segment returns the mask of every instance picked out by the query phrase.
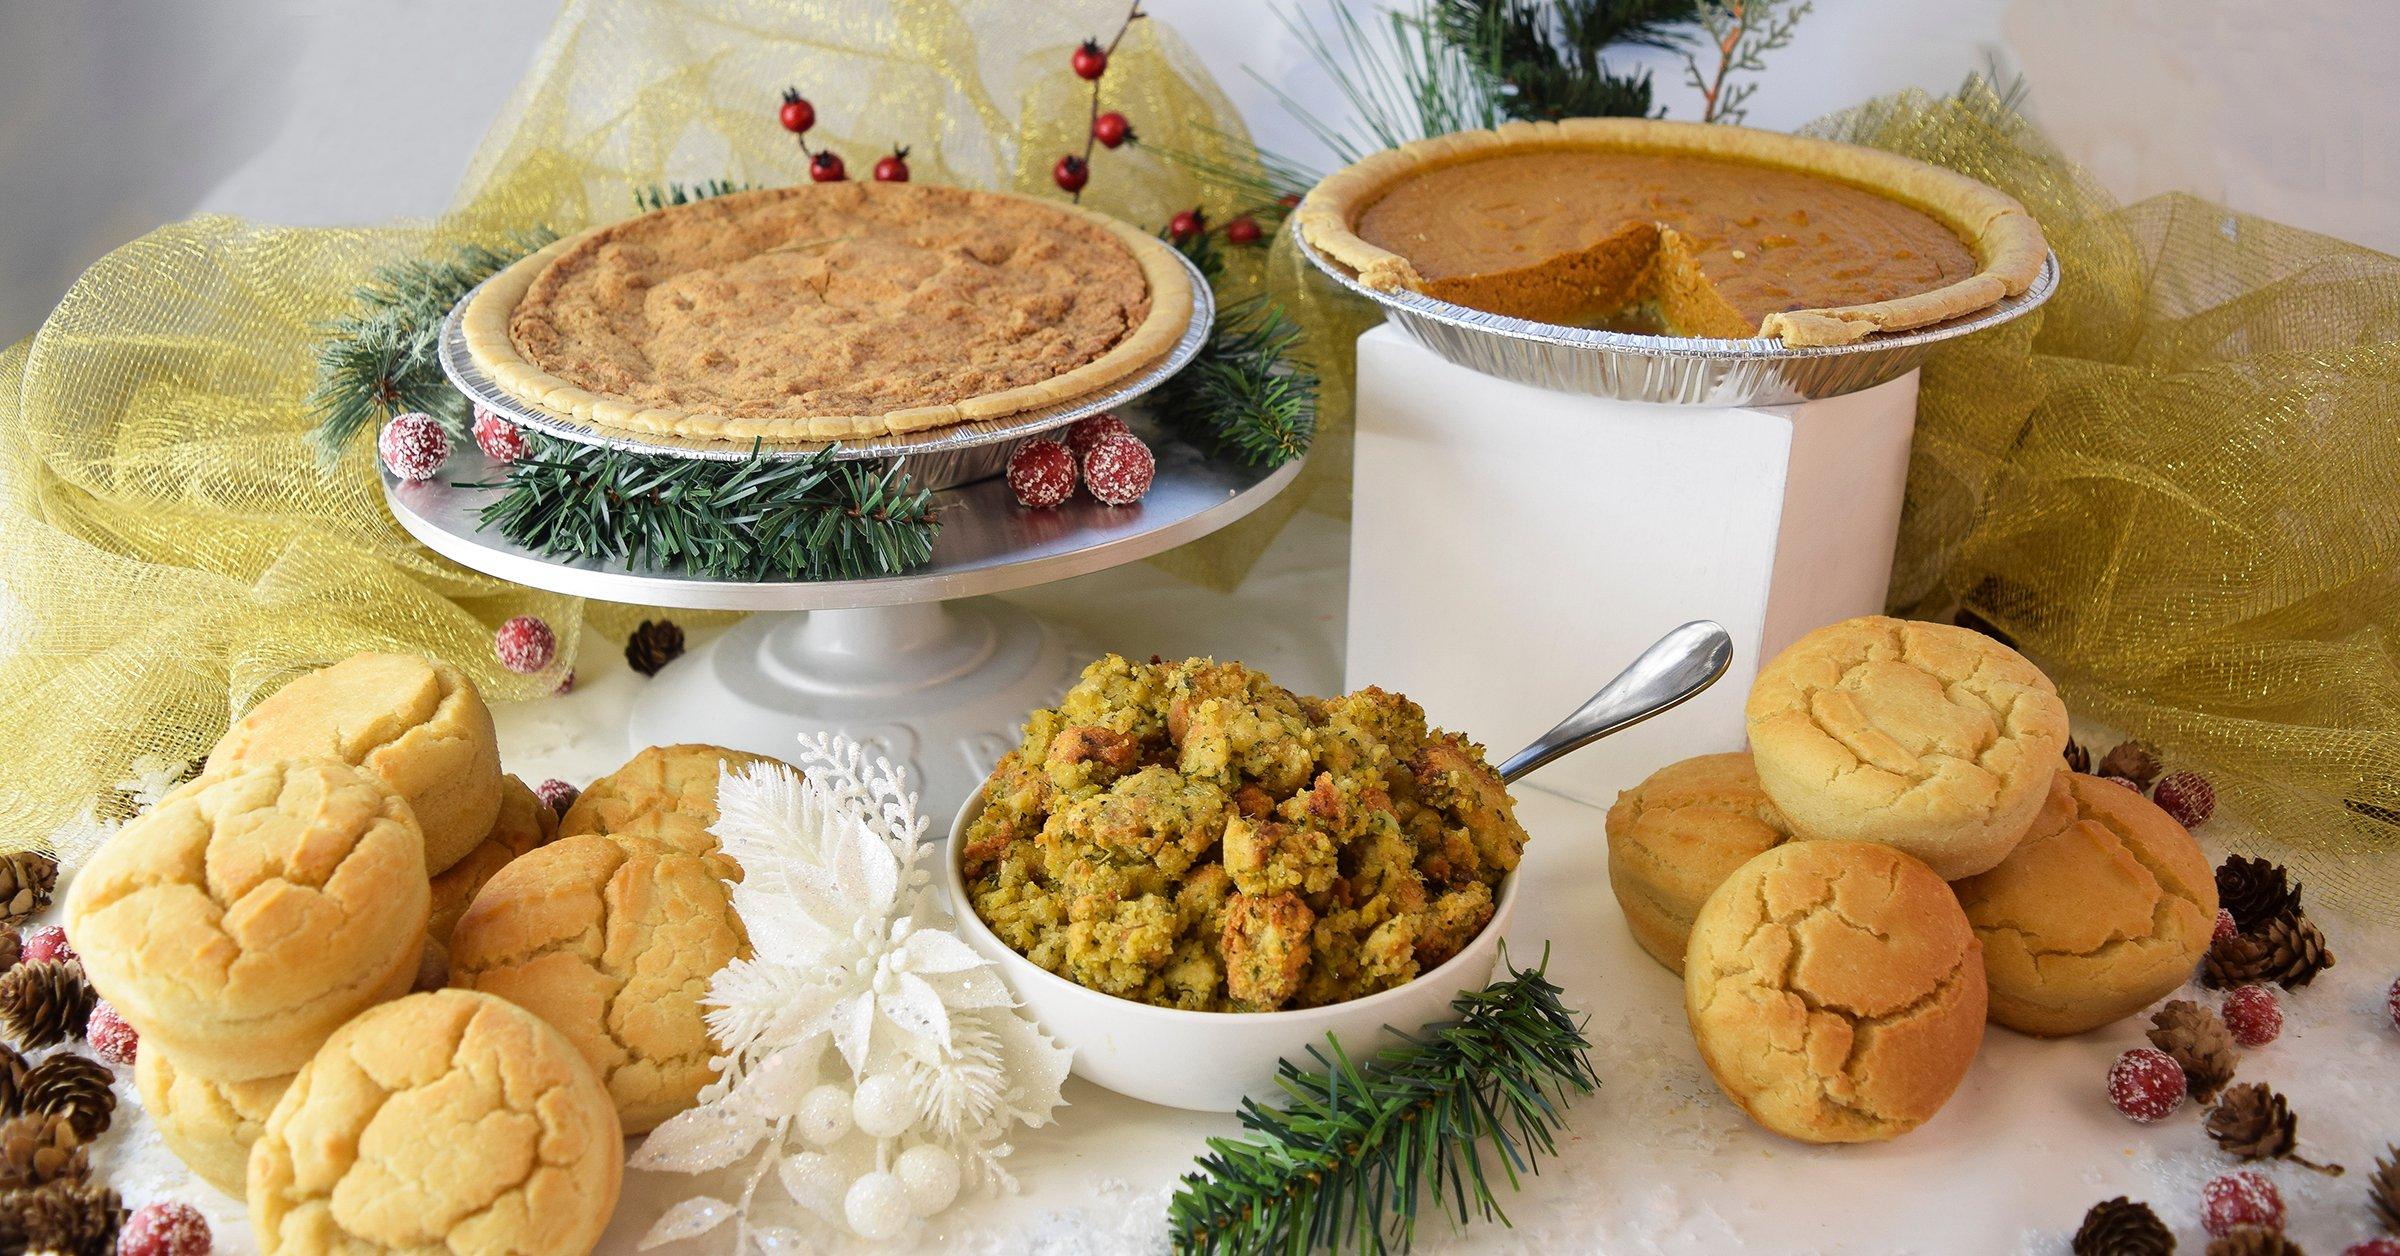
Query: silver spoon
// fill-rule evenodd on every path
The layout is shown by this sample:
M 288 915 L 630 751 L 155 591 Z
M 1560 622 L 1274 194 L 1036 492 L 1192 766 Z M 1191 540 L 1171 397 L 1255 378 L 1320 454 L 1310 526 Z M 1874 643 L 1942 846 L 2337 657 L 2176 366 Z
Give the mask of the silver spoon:
M 1566 754 L 1679 705 L 1708 688 L 1728 670 L 1734 649 L 1727 631 L 1711 620 L 1688 622 L 1661 637 L 1568 717 L 1506 761 L 1498 770 L 1503 781 L 1511 783 Z

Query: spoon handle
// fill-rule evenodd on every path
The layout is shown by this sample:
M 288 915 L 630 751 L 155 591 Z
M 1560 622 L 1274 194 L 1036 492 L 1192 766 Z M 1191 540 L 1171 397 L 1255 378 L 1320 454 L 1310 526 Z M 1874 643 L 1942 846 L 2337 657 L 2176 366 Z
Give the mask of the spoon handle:
M 1567 718 L 1505 762 L 1498 772 L 1510 784 L 1557 758 L 1674 707 L 1701 693 L 1727 672 L 1734 649 L 1728 633 L 1716 622 L 1704 620 L 1684 624 L 1660 638 Z

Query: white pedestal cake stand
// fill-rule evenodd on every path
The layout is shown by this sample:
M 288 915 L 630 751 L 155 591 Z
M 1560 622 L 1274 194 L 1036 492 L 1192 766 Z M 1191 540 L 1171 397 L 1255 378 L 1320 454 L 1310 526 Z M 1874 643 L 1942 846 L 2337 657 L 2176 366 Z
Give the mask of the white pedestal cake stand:
M 1020 509 L 1001 480 L 985 480 L 936 493 L 941 528 L 929 564 L 903 575 L 850 581 L 740 582 L 543 556 L 479 528 L 479 512 L 500 490 L 457 487 L 460 483 L 497 482 L 502 471 L 470 447 L 432 480 L 407 484 L 384 472 L 385 495 L 399 524 L 435 552 L 485 574 L 568 595 L 635 604 L 784 613 L 755 615 L 662 670 L 635 704 L 628 731 L 630 747 L 700 741 L 789 759 L 796 737 L 815 731 L 841 731 L 911 769 L 922 788 L 927 815 L 952 813 L 1011 745 L 1026 713 L 1053 702 L 1097 650 L 1071 647 L 1041 621 L 989 595 L 1095 572 L 1151 556 L 1221 529 L 1254 511 L 1299 474 L 1299 460 L 1271 470 L 1243 466 L 1163 436 L 1135 417 L 1134 426 L 1152 441 L 1159 465 L 1151 493 L 1133 507 L 1107 507 L 1083 495 L 1051 512 Z

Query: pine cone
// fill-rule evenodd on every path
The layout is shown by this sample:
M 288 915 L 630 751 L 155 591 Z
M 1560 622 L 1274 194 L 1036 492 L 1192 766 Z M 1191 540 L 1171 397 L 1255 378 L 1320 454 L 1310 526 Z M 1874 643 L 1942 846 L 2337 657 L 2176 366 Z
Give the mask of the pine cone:
M 41 1186 L 60 1179 L 83 1181 L 90 1171 L 86 1142 L 64 1116 L 29 1112 L 0 1123 L 0 1187 L 15 1189 Z
M 2257 936 L 2238 933 L 2213 942 L 2204 957 L 2201 969 L 2201 984 L 2213 989 L 2232 989 L 2243 985 L 2260 984 L 2266 982 L 2269 954 L 2267 944 Z
M 2215 875 L 2221 906 L 2232 913 L 2238 930 L 2245 933 L 2254 931 L 2275 917 L 2300 910 L 2301 886 L 2289 882 L 2286 868 L 2267 860 L 2233 855 L 2217 868 Z
M 2071 772 L 2082 774 L 2090 774 L 2092 767 L 2092 760 L 2089 750 L 2080 743 L 2070 739 L 2064 748 L 2063 755 L 2066 769 Z
M 14 925 L 25 920 L 51 903 L 56 884 L 58 868 L 55 859 L 41 851 L 14 851 L 0 856 L 0 924 Z
M 2296 989 L 2310 984 L 2320 972 L 2336 963 L 2322 934 L 2312 922 L 2296 908 L 2267 922 L 2257 933 L 2257 938 L 2264 946 L 2264 960 L 2261 975 L 2288 989 Z
M 0 1121 L 22 1112 L 21 1091 L 24 1079 L 30 1067 L 21 1054 L 5 1046 L 0 1046 Z
M 2233 1077 L 2239 1052 L 2230 1032 L 2217 1012 L 2186 1000 L 2172 1000 L 2155 1012 L 2147 1036 L 2153 1045 L 2175 1059 L 2183 1067 L 2191 1097 L 2197 1102 L 2208 1103 Z
M 8 1242 L 0 1250 L 51 1253 L 61 1256 L 112 1256 L 116 1237 L 127 1213 L 116 1191 L 84 1182 L 57 1181 L 39 1189 L 10 1192 L 0 1207 L 7 1215 L 0 1228 Z
M 23 964 L 0 975 L 0 1030 L 21 1049 L 34 1049 L 54 1045 L 80 1033 L 97 998 L 77 961 L 46 960 Z
M 2205 1251 L 2205 1256 L 2306 1256 L 2302 1248 L 2279 1231 L 2256 1226 L 2240 1226 L 2211 1241 Z
M 2123 777 L 2133 781 L 2145 792 L 2159 775 L 2162 766 L 2155 751 L 2148 743 L 2135 739 L 2118 744 L 2101 759 L 2098 771 L 2100 775 Z
M 666 665 L 682 655 L 685 650 L 685 637 L 682 629 L 675 622 L 643 620 L 629 637 L 625 650 L 625 658 L 630 667 L 647 676 L 654 676 Z
M 2208 1135 L 2223 1150 L 2241 1160 L 2280 1159 L 2335 1176 L 2343 1172 L 2339 1165 L 2321 1165 L 2297 1154 L 2296 1119 L 2284 1097 L 2261 1082 L 2231 1086 L 2207 1115 L 2204 1126 Z
M 2383 1228 L 2400 1235 L 2400 1145 L 2387 1145 L 2387 1155 L 2377 1160 L 2375 1173 L 2369 1179 L 2368 1186 L 2371 1208 Z
M 2087 1213 L 2072 1239 L 2071 1250 L 2075 1256 L 2170 1256 L 2175 1246 L 2173 1235 L 2147 1204 L 2120 1196 L 2094 1205 Z
M 79 1055 L 59 1052 L 30 1069 L 21 1086 L 21 1105 L 26 1112 L 58 1115 L 69 1120 L 82 1140 L 91 1141 L 108 1128 L 117 1100 L 112 1088 L 113 1074 L 105 1065 Z
M 22 958 L 23 939 L 21 934 L 13 928 L 0 928 L 0 972 L 16 966 Z

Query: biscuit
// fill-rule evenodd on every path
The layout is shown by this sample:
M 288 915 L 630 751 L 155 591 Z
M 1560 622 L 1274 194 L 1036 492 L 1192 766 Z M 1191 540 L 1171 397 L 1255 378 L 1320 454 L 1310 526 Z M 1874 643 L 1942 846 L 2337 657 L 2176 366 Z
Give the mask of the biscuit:
M 206 772 L 216 775 L 241 762 L 323 756 L 366 768 L 406 798 L 425 836 L 425 864 L 432 874 L 446 870 L 490 833 L 500 803 L 500 763 L 491 715 L 470 680 L 449 664 L 413 655 L 364 653 L 295 679 L 233 724 L 210 756 Z
M 621 1183 L 623 1148 L 615 1112 L 590 1068 L 559 1035 L 530 1013 L 491 996 L 449 990 L 412 995 L 373 1009 L 337 1031 L 293 1080 L 252 1149 L 247 1176 L 248 1212 L 259 1247 L 266 1256 L 396 1252 L 510 1253 L 514 1256 L 571 1256 L 592 1250 L 613 1214 Z
M 134 1077 L 144 1112 L 156 1126 L 164 1143 L 196 1176 L 235 1198 L 244 1197 L 248 1154 L 275 1106 L 293 1078 L 289 1075 L 227 1083 L 214 1081 L 177 1067 L 172 1057 L 154 1043 L 145 1043 L 137 1056 Z
M 1685 962 L 1686 1012 L 1702 1056 L 1723 1090 L 1763 1126 L 1790 1138 L 1817 1143 L 1875 1141 L 1899 1136 L 1933 1116 L 1956 1089 L 1979 1048 L 1988 999 L 1979 944 L 1948 886 L 1920 862 L 1887 845 L 1845 841 L 1799 841 L 1782 844 L 1744 864 L 1709 896 L 1694 925 Z
M 623 766 L 587 786 L 559 822 L 561 836 L 600 833 L 652 839 L 683 851 L 717 858 L 737 880 L 740 870 L 718 852 L 718 842 L 710 831 L 718 818 L 716 791 L 721 772 L 776 761 L 766 757 L 709 745 L 685 744 L 645 748 Z
M 2061 771 L 2041 812 L 2010 856 L 1995 868 L 1953 886 L 1983 946 L 1992 1021 L 2026 1033 L 2045 1036 L 2076 1034 L 2137 1013 L 2183 985 L 2209 946 L 2219 904 L 2211 862 L 2184 828 L 2140 793 L 2102 778 Z
M 429 907 L 422 838 L 405 801 L 379 778 L 342 763 L 322 759 L 249 763 L 180 787 L 105 844 L 71 885 L 67 923 L 93 984 L 152 1046 L 169 1051 L 182 1067 L 224 1082 L 291 1074 L 340 1025 L 367 1007 L 404 993 L 416 975 Z
M 700 1002 L 714 973 L 750 948 L 720 870 L 711 860 L 645 839 L 586 834 L 559 839 L 508 864 L 482 888 L 453 933 L 450 952 L 452 985 L 501 996 L 543 1017 L 580 1051 L 604 1082 L 628 1133 L 641 1133 L 689 1106 L 714 1073 L 709 1064 L 717 1049 L 707 1030 Z
M 1977 874 L 2001 862 L 2041 806 L 2061 762 L 2068 727 L 2066 711 L 2050 680 L 2023 657 L 1987 636 L 1959 627 L 1871 616 L 1833 624 L 1803 636 L 1760 671 L 1748 700 L 1745 718 L 1761 783 L 1800 837 L 1883 841 L 1914 855 L 1947 880 Z
M 513 775 L 504 777 L 501 811 L 489 836 L 452 867 L 431 879 L 431 907 L 426 944 L 416 988 L 420 990 L 438 989 L 447 984 L 448 939 L 478 890 L 507 863 L 556 837 L 558 814 Z
M 1725 878 L 1751 858 L 1791 838 L 1789 826 L 1761 788 L 1749 753 L 1736 752 L 1700 756 L 1669 765 L 1619 795 L 1606 817 L 1610 881 L 1631 934 L 1642 948 L 1673 972 L 1682 973 L 1690 926 L 1704 900 Z

